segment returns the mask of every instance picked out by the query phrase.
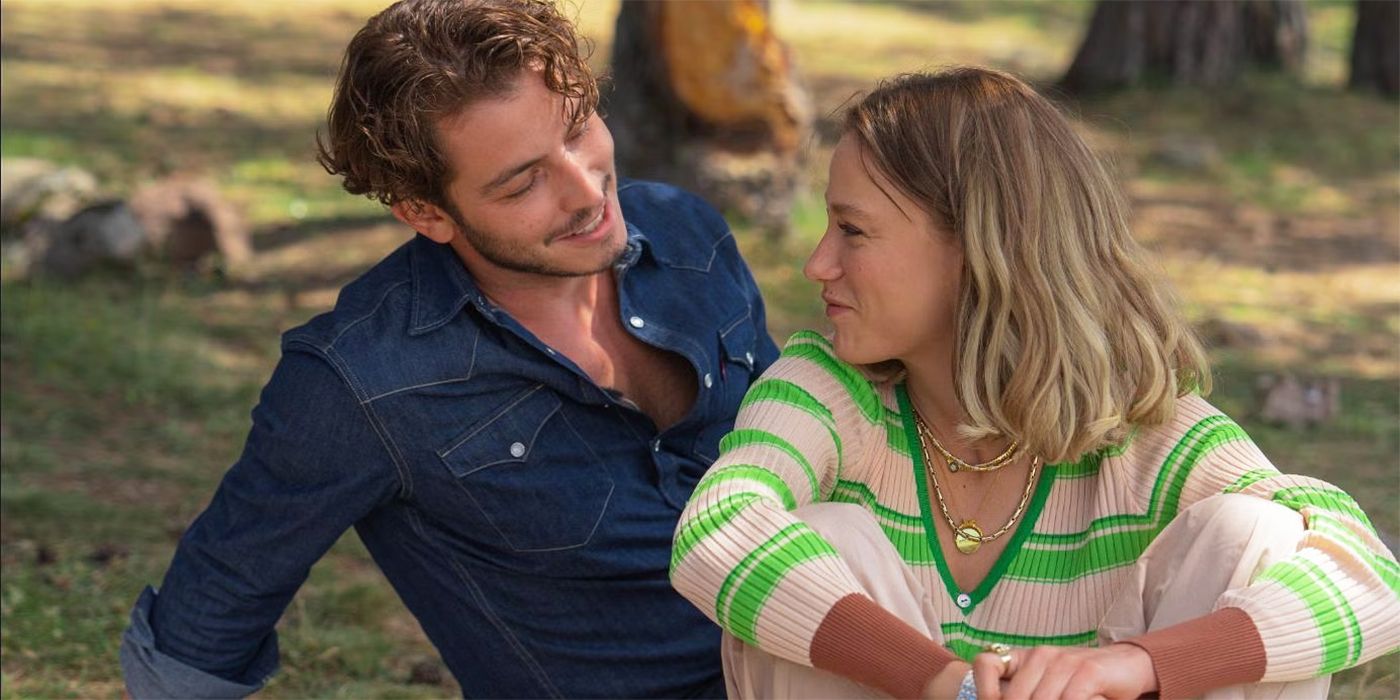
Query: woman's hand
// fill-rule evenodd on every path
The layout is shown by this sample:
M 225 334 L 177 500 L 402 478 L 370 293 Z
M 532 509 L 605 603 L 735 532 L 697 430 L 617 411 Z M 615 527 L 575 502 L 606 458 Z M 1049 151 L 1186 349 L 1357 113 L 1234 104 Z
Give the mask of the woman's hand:
M 952 700 L 956 698 L 962 681 L 970 668 L 969 664 L 959 661 L 954 661 L 947 664 L 944 669 L 932 678 L 925 687 L 922 694 L 922 700 Z
M 974 658 L 973 665 L 979 700 L 1092 700 L 1096 699 L 1117 700 L 1134 699 L 1157 689 L 1155 670 L 1149 655 L 1142 648 L 1129 644 L 1114 644 L 1103 648 L 1083 648 L 1044 646 L 1012 650 L 1010 668 L 1004 668 L 1002 659 L 994 653 L 982 653 Z

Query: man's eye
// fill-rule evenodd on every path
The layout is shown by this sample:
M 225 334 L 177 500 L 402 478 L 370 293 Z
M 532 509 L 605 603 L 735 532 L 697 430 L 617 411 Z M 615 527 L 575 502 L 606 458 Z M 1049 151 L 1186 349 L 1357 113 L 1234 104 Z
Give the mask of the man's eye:
M 865 233 L 860 229 L 847 223 L 838 224 L 838 228 L 847 236 L 861 236 Z
M 589 132 L 590 126 L 589 122 L 585 121 L 573 129 L 566 137 L 568 142 L 573 143 L 580 140 Z
M 506 195 L 505 198 L 510 199 L 517 199 L 529 193 L 534 187 L 538 178 L 537 172 L 532 171 L 528 182 L 522 187 Z

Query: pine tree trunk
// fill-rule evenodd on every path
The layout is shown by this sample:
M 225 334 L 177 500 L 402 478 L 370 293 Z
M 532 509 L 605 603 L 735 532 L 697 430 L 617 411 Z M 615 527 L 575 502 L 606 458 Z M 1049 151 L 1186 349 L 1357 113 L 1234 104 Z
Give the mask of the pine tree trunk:
M 1400 95 L 1400 4 L 1394 0 L 1358 0 L 1356 10 L 1356 23 L 1351 52 L 1349 87 L 1362 90 L 1376 90 L 1390 97 Z
M 1082 93 L 1130 87 L 1151 78 L 1178 85 L 1221 86 L 1234 81 L 1246 66 L 1270 67 L 1292 73 L 1301 70 L 1306 44 L 1306 20 L 1301 0 L 1159 0 L 1154 2 L 1111 0 L 1101 0 L 1096 6 L 1083 42 L 1061 84 L 1065 90 Z
M 799 86 L 787 51 L 770 29 L 765 4 L 757 0 L 670 0 L 666 2 L 623 1 L 617 20 L 612 57 L 613 84 L 604 112 L 615 139 L 619 171 L 625 176 L 664 180 L 697 192 L 727 213 L 740 215 L 777 237 L 784 235 L 799 176 L 799 148 L 811 132 L 811 112 L 804 92 Z

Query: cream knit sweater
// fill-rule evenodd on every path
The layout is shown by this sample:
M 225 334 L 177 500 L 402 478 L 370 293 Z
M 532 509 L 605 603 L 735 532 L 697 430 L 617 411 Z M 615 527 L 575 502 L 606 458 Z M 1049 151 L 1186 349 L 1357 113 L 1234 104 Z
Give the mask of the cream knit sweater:
M 1234 614 L 1182 633 L 1217 635 L 1209 644 L 1176 645 L 1173 654 L 1152 652 L 1165 696 L 1225 684 L 1205 672 L 1205 655 L 1247 654 L 1262 641 L 1262 678 L 1229 678 L 1229 682 L 1292 680 L 1331 673 L 1395 650 L 1400 640 L 1400 571 L 1353 500 L 1335 487 L 1315 479 L 1280 474 L 1233 421 L 1197 396 L 1181 397 L 1174 418 L 1164 425 L 1139 431 L 1127 444 L 1091 453 L 1075 463 L 1047 465 L 1020 527 L 987 578 L 975 590 L 957 590 L 938 546 L 907 397 L 900 383 L 875 383 L 833 356 L 829 341 L 814 332 L 793 335 L 779 360 L 747 393 L 733 432 L 721 443 L 722 455 L 694 492 L 676 531 L 671 569 L 674 586 L 728 632 L 777 656 L 812 666 L 814 642 L 833 658 L 908 654 L 908 635 L 889 620 L 863 613 L 832 622 L 839 602 L 863 599 L 862 591 L 833 547 L 789 512 L 812 501 L 859 503 L 872 513 L 906 563 L 933 595 L 947 649 L 967 660 L 988 642 L 1016 645 L 1095 645 L 1097 626 L 1132 565 L 1165 525 L 1187 506 L 1215 493 L 1238 492 L 1272 500 L 1301 512 L 1307 528 L 1295 555 L 1260 572 L 1249 586 L 1222 595 L 1215 607 Z M 914 689 L 923 677 L 885 688 Z

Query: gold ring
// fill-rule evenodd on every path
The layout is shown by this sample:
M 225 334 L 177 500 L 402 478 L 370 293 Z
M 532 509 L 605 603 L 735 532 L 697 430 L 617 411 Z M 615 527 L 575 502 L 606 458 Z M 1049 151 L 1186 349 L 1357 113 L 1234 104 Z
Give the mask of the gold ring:
M 1002 677 L 1010 672 L 1012 660 L 1011 647 L 1005 644 L 997 643 L 984 645 L 983 651 L 997 655 L 998 658 L 1002 665 Z

